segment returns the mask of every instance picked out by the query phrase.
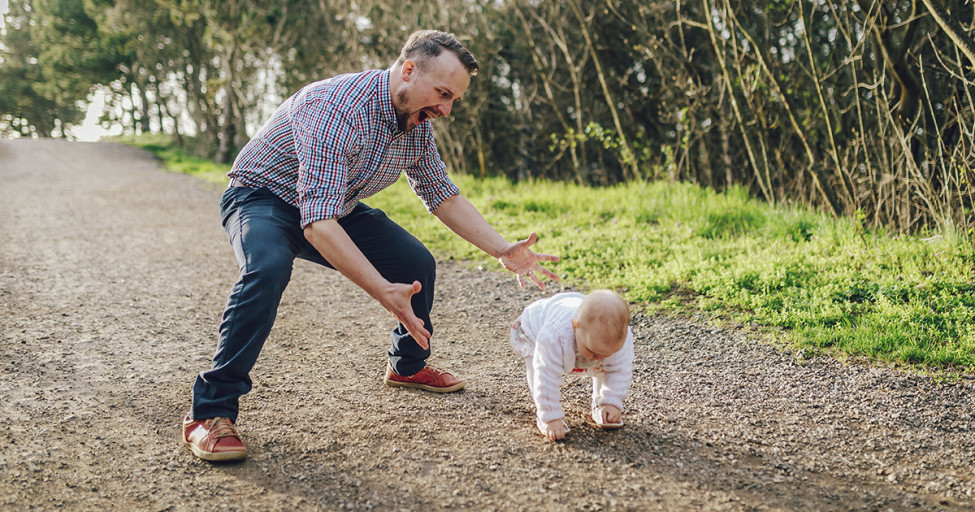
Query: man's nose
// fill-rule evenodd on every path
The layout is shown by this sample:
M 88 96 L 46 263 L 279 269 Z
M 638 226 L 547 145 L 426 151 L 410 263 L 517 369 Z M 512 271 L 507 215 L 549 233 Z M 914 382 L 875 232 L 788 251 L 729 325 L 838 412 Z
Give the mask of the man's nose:
M 452 102 L 447 102 L 436 106 L 436 108 L 440 115 L 440 117 L 448 117 L 452 108 Z

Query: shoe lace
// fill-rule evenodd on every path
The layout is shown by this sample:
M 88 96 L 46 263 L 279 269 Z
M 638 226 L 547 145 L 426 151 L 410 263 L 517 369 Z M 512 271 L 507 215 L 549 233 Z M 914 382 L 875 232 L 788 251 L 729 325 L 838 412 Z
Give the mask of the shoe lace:
M 229 418 L 214 418 L 209 426 L 209 436 L 215 439 L 227 437 L 239 437 L 238 432 Z
M 436 376 L 440 376 L 446 373 L 446 372 L 435 367 L 429 366 L 430 365 L 426 366 L 426 367 L 430 373 L 431 373 Z

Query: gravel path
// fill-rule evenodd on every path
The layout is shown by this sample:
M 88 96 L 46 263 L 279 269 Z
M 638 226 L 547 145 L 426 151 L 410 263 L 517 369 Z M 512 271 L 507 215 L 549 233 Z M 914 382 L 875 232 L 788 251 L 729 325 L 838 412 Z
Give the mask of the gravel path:
M 691 319 L 635 316 L 636 367 L 623 430 L 600 433 L 583 420 L 589 394 L 588 381 L 567 379 L 562 390 L 572 432 L 564 443 L 549 443 L 536 433 L 521 365 L 506 343 L 507 326 L 528 302 L 552 292 L 520 290 L 509 275 L 441 262 L 433 361 L 468 379 L 467 390 L 446 396 L 383 386 L 381 381 L 391 316 L 339 274 L 299 261 L 272 334 L 253 374 L 256 388 L 243 399 L 239 425 L 251 455 L 245 463 L 214 465 L 197 460 L 179 445 L 179 421 L 188 409 L 192 378 L 209 364 L 218 320 L 236 268 L 217 215 L 220 189 L 181 175 L 163 172 L 149 154 L 119 145 L 40 140 L 0 140 L 0 510 L 475 510 L 858 511 L 975 509 L 975 395 L 971 378 L 947 384 L 895 370 L 796 354 L 754 340 L 747 331 L 725 331 Z

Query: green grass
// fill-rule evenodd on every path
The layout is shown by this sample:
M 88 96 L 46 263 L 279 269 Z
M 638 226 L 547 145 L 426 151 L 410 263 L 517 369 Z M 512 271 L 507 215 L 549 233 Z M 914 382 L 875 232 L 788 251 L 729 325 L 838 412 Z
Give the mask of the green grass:
M 477 179 L 463 175 L 452 176 L 462 191 L 508 240 L 523 239 L 533 231 L 540 236 L 534 250 L 559 255 L 562 261 L 547 266 L 570 284 L 583 288 L 612 288 L 651 311 L 704 313 L 715 320 L 755 324 L 776 332 L 794 348 L 842 357 L 862 357 L 939 373 L 974 372 L 975 366 L 975 252 L 968 234 L 928 233 L 914 237 L 900 237 L 865 228 L 857 219 L 834 219 L 812 211 L 772 206 L 750 199 L 742 189 L 719 193 L 687 184 L 635 183 L 602 190 L 542 181 L 513 184 L 503 179 Z M 448 231 L 426 211 L 403 180 L 365 202 L 381 209 L 427 244 L 438 256 L 499 269 L 497 263 Z M 173 149 L 163 148 L 158 154 L 184 173 L 195 161 L 172 156 Z M 206 162 L 190 174 L 213 175 L 212 164 Z M 216 173 L 223 182 L 226 166 Z
M 147 150 L 153 153 L 163 160 L 166 169 L 190 175 L 212 183 L 226 184 L 227 180 L 226 174 L 231 166 L 216 163 L 211 160 L 188 155 L 182 150 L 176 147 L 171 137 L 166 135 L 126 135 L 107 138 L 107 141 L 125 144 Z

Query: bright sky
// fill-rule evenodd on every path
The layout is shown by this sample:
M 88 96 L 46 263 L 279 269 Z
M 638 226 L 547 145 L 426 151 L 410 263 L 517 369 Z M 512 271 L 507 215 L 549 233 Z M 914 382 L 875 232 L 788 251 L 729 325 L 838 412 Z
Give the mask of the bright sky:
M 97 141 L 100 137 L 108 135 L 117 135 L 121 133 L 121 126 L 114 126 L 112 132 L 107 131 L 98 124 L 98 119 L 104 108 L 104 101 L 105 95 L 104 91 L 97 90 L 88 97 L 88 108 L 86 116 L 81 126 L 74 126 L 69 131 L 73 136 L 82 141 Z
M 3 16 L 7 12 L 8 4 L 8 0 L 0 0 L 0 28 L 4 27 L 5 23 Z

